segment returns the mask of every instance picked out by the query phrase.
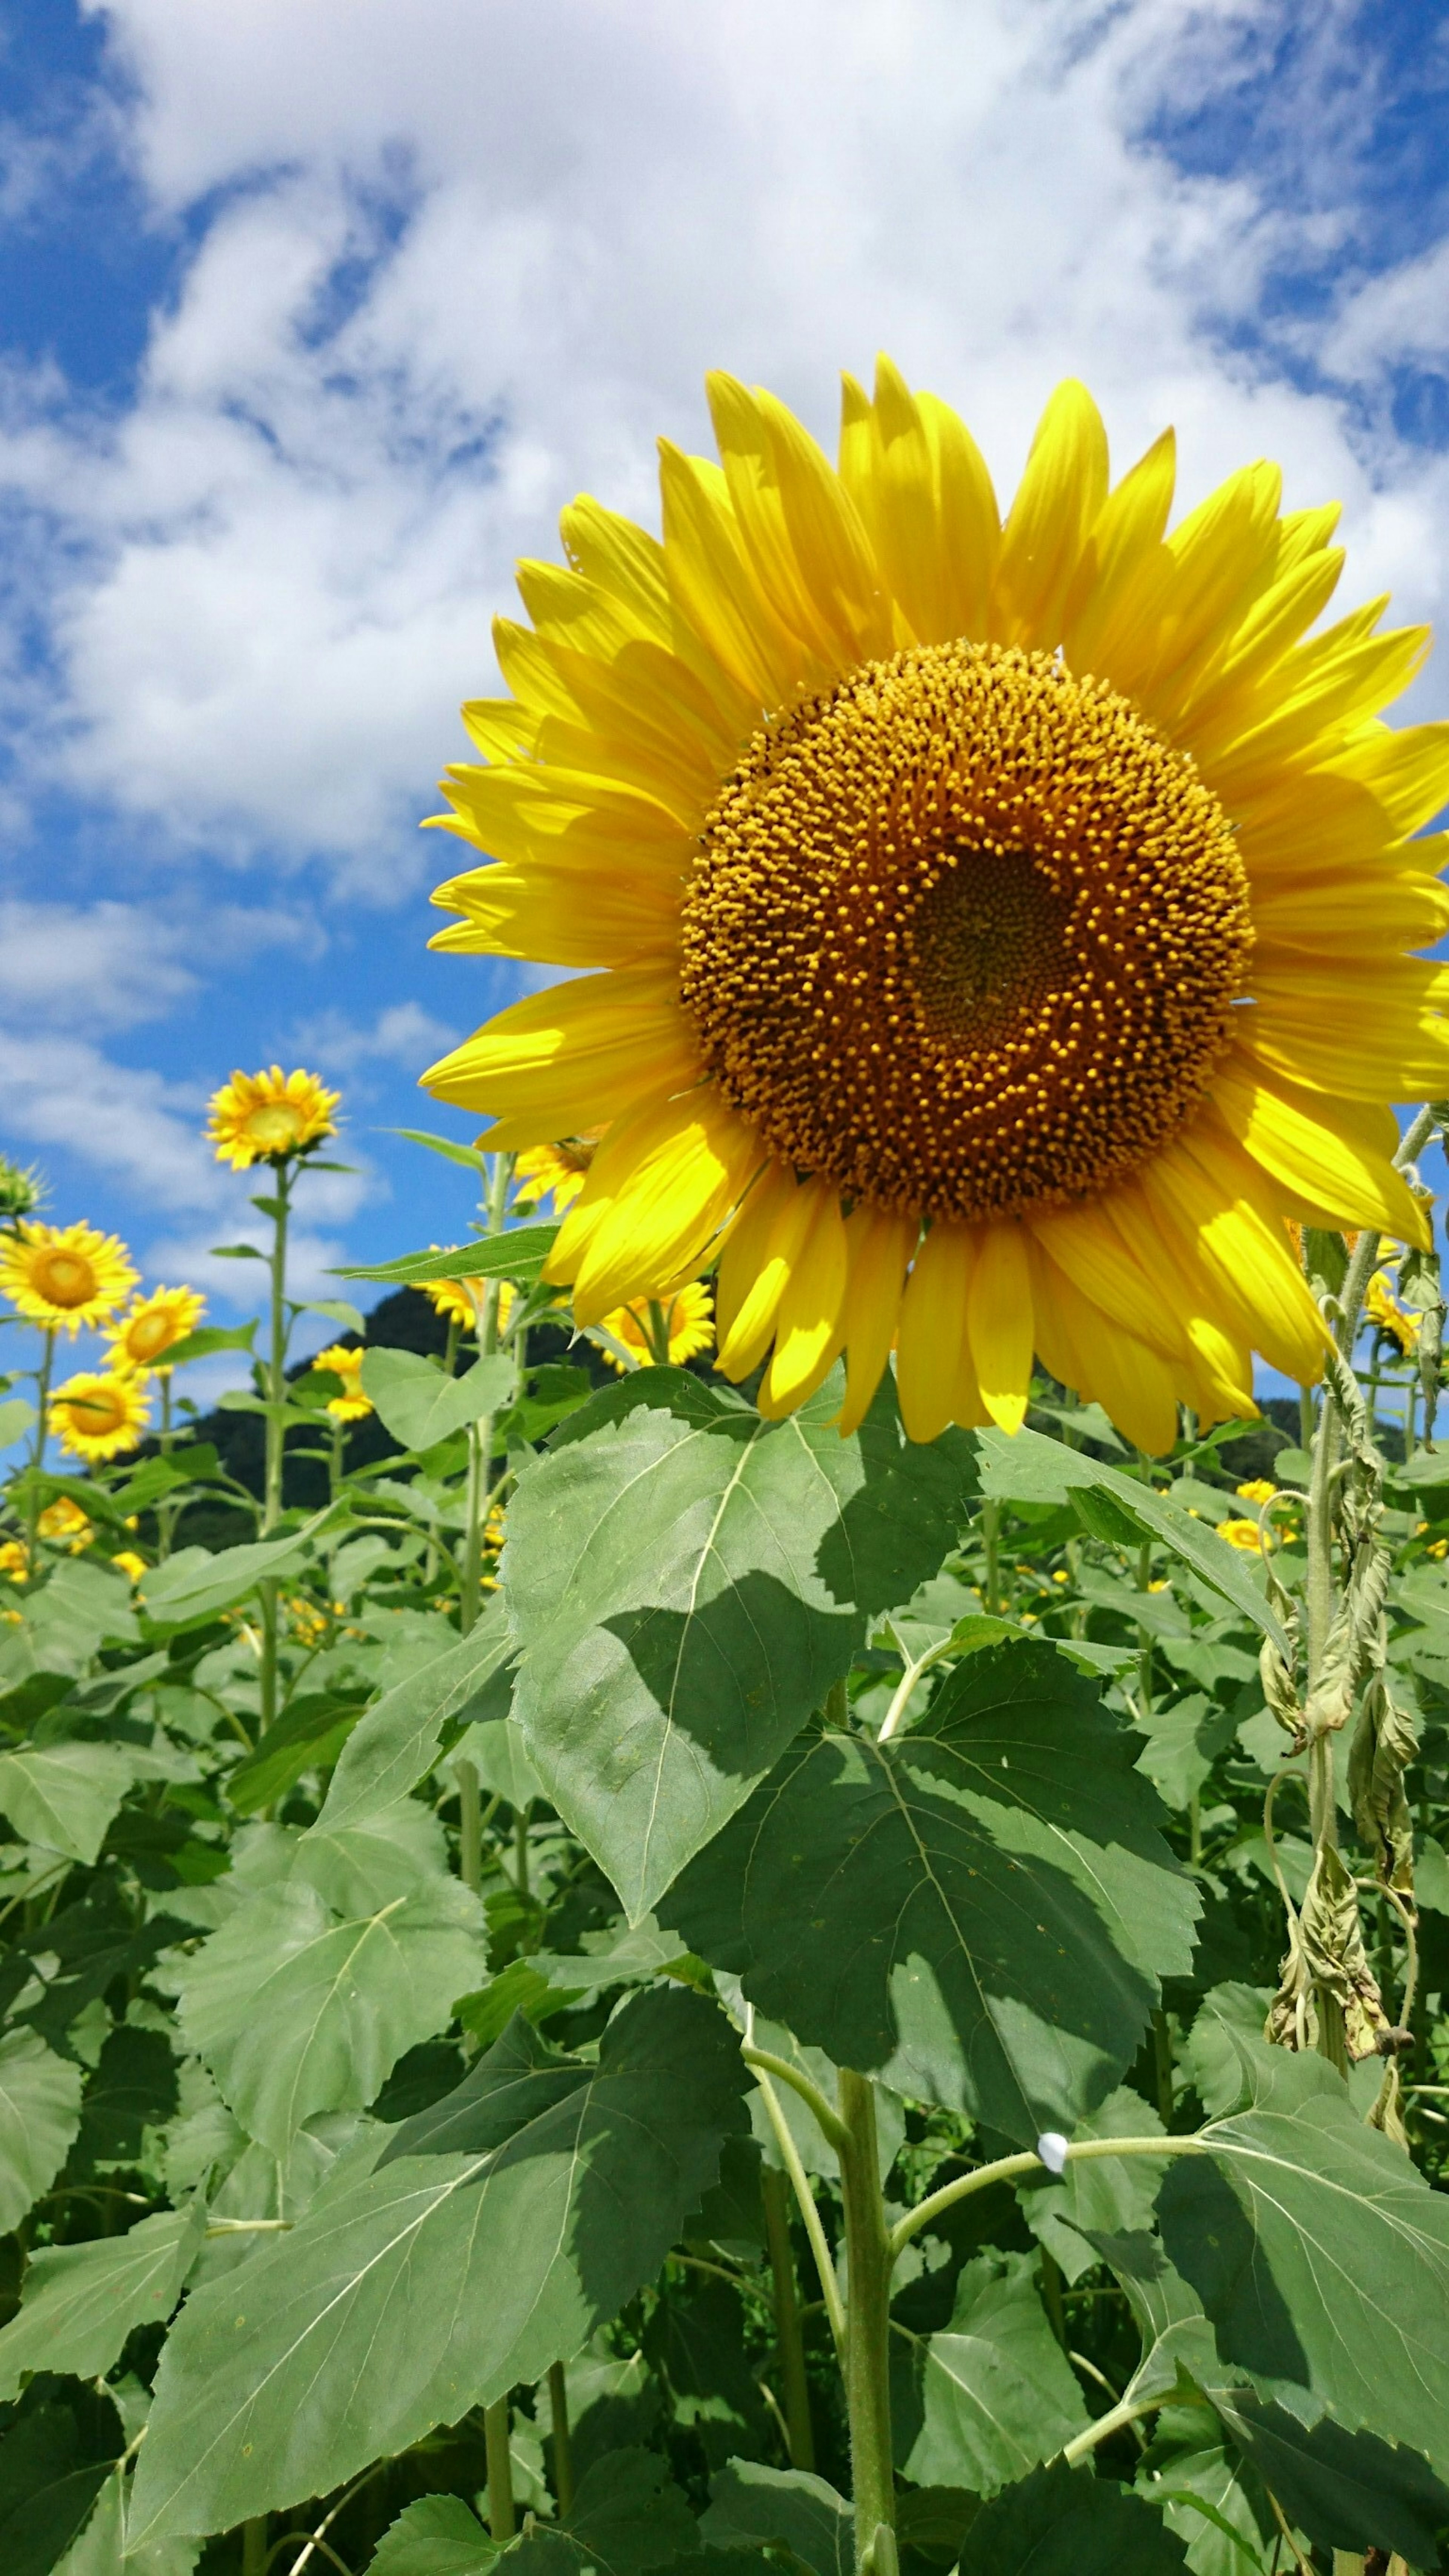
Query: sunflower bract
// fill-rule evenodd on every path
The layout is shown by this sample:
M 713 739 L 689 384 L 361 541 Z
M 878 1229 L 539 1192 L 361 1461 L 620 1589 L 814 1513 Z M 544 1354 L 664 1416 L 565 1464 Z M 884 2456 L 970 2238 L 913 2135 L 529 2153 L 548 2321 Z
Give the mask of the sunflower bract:
M 1113 484 L 1103 423 L 1083 386 L 1057 390 L 1004 516 L 965 425 L 882 360 L 872 399 L 848 379 L 836 467 L 771 395 L 710 379 L 722 469 L 662 448 L 663 542 L 584 498 L 563 517 L 568 568 L 520 568 L 528 626 L 500 620 L 495 642 L 511 697 L 465 711 L 486 762 L 450 771 L 441 826 L 488 855 L 435 896 L 455 920 L 435 945 L 588 971 L 511 1007 L 424 1075 L 437 1097 L 494 1115 L 487 1146 L 533 1151 L 568 1133 L 600 1139 L 548 1265 L 586 1326 L 719 1262 L 720 1364 L 737 1377 L 765 1362 L 761 1409 L 792 1410 L 845 1358 L 844 1429 L 860 1422 L 892 1353 L 908 1432 L 1022 1420 L 1034 1358 L 1152 1452 L 1171 1445 L 1181 1402 L 1208 1424 L 1252 1408 L 1253 1352 L 1303 1383 L 1318 1376 L 1326 1332 L 1290 1246 L 1289 1224 L 1371 1226 L 1422 1245 L 1425 1219 L 1394 1167 L 1393 1100 L 1443 1092 L 1449 1072 L 1445 971 L 1414 955 L 1449 924 L 1433 850 L 1411 837 L 1449 795 L 1449 727 L 1386 728 L 1379 718 L 1423 662 L 1424 630 L 1378 631 L 1382 605 L 1318 628 L 1341 568 L 1331 509 L 1283 515 L 1277 468 L 1249 465 L 1170 529 L 1171 435 Z

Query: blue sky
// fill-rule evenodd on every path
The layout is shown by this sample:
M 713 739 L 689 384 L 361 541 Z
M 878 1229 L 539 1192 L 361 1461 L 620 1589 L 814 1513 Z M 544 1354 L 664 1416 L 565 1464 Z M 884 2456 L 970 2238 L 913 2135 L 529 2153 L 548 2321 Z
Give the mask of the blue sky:
M 151 1278 L 205 1284 L 223 1321 L 252 1274 L 205 1255 L 247 1229 L 246 1188 L 215 1170 L 199 1137 L 206 1095 L 234 1064 L 308 1061 L 345 1091 L 352 1176 L 316 1182 L 298 1250 L 302 1286 L 325 1295 L 327 1266 L 456 1238 L 467 1216 L 460 1176 L 385 1132 L 412 1122 L 471 1132 L 415 1092 L 420 1067 L 518 989 L 511 970 L 429 956 L 427 892 L 447 855 L 417 829 L 443 762 L 463 752 L 456 703 L 495 685 L 488 631 L 519 554 L 554 552 L 556 511 L 580 487 L 650 518 L 654 434 L 703 444 L 706 365 L 771 382 L 829 439 L 840 366 L 866 370 L 878 344 L 968 412 L 1008 489 L 1049 386 L 1068 371 L 1094 384 L 1123 462 L 1175 419 L 1186 499 L 1250 454 L 1281 458 L 1291 503 L 1344 498 L 1352 597 L 1391 587 L 1406 616 L 1449 611 L 1449 8 L 1418 0 L 1114 0 L 700 0 L 260 0 L 220 13 L 181 0 L 14 0 L 0 7 L 0 697 L 0 1146 L 48 1168 L 55 1213 L 119 1229 Z M 1449 713 L 1442 651 L 1409 711 Z

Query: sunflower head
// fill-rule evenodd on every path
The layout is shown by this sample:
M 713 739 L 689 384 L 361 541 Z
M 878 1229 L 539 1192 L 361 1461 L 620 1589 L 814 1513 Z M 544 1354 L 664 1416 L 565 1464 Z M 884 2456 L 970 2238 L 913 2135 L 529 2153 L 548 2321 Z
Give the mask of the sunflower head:
M 29 1579 L 29 1561 L 23 1541 L 11 1540 L 0 1543 L 0 1578 L 14 1583 L 23 1583 Z
M 139 1370 L 161 1370 L 168 1365 L 163 1355 L 195 1331 L 205 1310 L 205 1297 L 190 1288 L 158 1288 L 145 1297 L 138 1297 L 110 1329 L 109 1336 L 113 1364 Z
M 37 1527 L 40 1536 L 54 1544 L 68 1546 L 71 1553 L 78 1553 L 91 1545 L 95 1536 L 94 1526 L 86 1512 L 72 1497 L 62 1495 L 44 1509 L 39 1516 Z
M 342 1392 L 327 1402 L 326 1410 L 333 1419 L 346 1423 L 364 1420 L 374 1412 L 374 1405 L 361 1388 L 360 1373 L 366 1354 L 365 1348 L 333 1345 L 315 1354 L 310 1363 L 311 1369 L 335 1374 L 342 1382 Z
M 115 1552 L 109 1561 L 112 1565 L 127 1574 L 133 1583 L 139 1581 L 150 1569 L 148 1561 L 136 1551 L 123 1549 Z
M 1397 1300 L 1391 1275 L 1381 1268 L 1371 1276 L 1365 1295 L 1364 1310 L 1366 1317 L 1386 1339 L 1393 1341 L 1406 1356 L 1413 1356 L 1419 1348 L 1419 1318 Z
M 439 1314 L 447 1321 L 456 1323 L 463 1331 L 472 1332 L 478 1328 L 480 1306 L 486 1282 L 480 1277 L 474 1283 L 458 1279 L 447 1279 L 423 1283 L 423 1291 Z M 510 1282 L 502 1281 L 499 1286 L 497 1325 L 500 1334 L 506 1329 L 515 1294 Z M 477 1301 L 471 1291 L 475 1286 L 477 1290 Z
M 766 1363 L 758 1403 L 772 1416 L 800 1404 L 844 1358 L 843 1430 L 859 1423 L 892 1356 L 907 1432 L 930 1440 L 949 1422 L 1020 1426 L 1036 1359 L 1150 1451 L 1171 1447 L 1184 1402 L 1204 1424 L 1252 1411 L 1253 1352 L 1303 1384 L 1320 1374 L 1327 1329 L 1293 1255 L 1288 1226 L 1375 1228 L 1424 1245 L 1427 1219 L 1395 1169 L 1393 1102 L 1449 1088 L 1449 973 L 1416 955 L 1449 927 L 1434 849 L 1412 837 L 1449 794 L 1447 731 L 1379 721 L 1423 662 L 1426 631 L 1379 631 L 1384 602 L 1320 625 L 1341 568 L 1333 507 L 1283 514 L 1278 470 L 1249 465 L 1174 524 L 1171 433 L 1114 482 L 1102 419 L 1082 385 L 1058 389 L 1005 510 L 965 423 L 882 360 L 872 397 L 848 379 L 834 464 L 771 394 L 711 378 L 719 467 L 662 447 L 662 543 L 587 499 L 564 514 L 565 567 L 520 567 L 528 626 L 500 620 L 495 644 L 510 696 L 464 709 L 483 763 L 450 771 L 442 826 L 484 855 L 440 888 L 441 946 L 587 971 L 512 1006 L 423 1077 L 442 1100 L 494 1114 L 486 1146 L 528 1153 L 569 1132 L 599 1137 L 546 1269 L 586 1328 L 718 1263 L 719 1365 L 736 1378 Z
M 648 1303 L 621 1307 L 603 1318 L 598 1329 L 628 1352 L 635 1365 L 646 1365 L 659 1359 L 663 1343 L 669 1364 L 680 1365 L 713 1345 L 712 1293 L 704 1281 L 691 1281 L 670 1296 L 654 1301 L 654 1313 Z M 603 1355 L 621 1373 L 626 1363 L 608 1348 Z
M 53 1391 L 50 1400 L 49 1429 L 59 1435 L 62 1452 L 90 1463 L 100 1463 L 135 1449 L 149 1422 L 149 1404 L 141 1378 L 115 1370 L 106 1372 L 78 1372 Z
M 138 1276 L 121 1241 L 80 1222 L 63 1229 L 33 1222 L 0 1239 L 0 1288 L 21 1315 L 51 1331 L 75 1331 L 108 1318 L 137 1283 Z
M 336 1132 L 335 1114 L 341 1095 L 324 1087 L 317 1076 L 299 1068 L 285 1075 L 279 1065 L 249 1075 L 239 1070 L 213 1096 L 209 1106 L 208 1134 L 215 1147 L 216 1159 L 239 1171 L 264 1161 L 278 1166 L 294 1159 Z
M 530 1213 L 548 1201 L 560 1216 L 573 1204 L 583 1186 L 594 1149 L 593 1139 L 567 1138 L 529 1149 L 519 1154 L 515 1163 L 516 1209 Z

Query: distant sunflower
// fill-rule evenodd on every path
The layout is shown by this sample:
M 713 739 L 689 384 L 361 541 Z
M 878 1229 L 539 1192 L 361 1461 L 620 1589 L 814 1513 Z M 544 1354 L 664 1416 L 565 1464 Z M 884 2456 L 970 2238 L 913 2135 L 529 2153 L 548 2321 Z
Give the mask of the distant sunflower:
M 149 1406 L 142 1379 L 113 1371 L 77 1373 L 53 1391 L 50 1400 L 49 1428 L 59 1435 L 62 1452 L 96 1464 L 135 1449 L 149 1422 Z
M 50 1330 L 76 1331 L 109 1318 L 137 1283 L 138 1275 L 121 1240 L 79 1222 L 62 1229 L 44 1223 L 28 1223 L 0 1237 L 0 1288 L 22 1315 Z
M 711 1289 L 703 1281 L 692 1281 L 672 1295 L 658 1301 L 667 1337 L 668 1360 L 677 1366 L 711 1347 L 713 1339 Z M 655 1356 L 646 1301 L 638 1305 L 622 1307 L 601 1319 L 599 1328 L 635 1356 L 640 1365 L 652 1363 Z M 613 1367 L 622 1371 L 623 1363 L 610 1351 L 603 1354 Z
M 326 1403 L 326 1410 L 331 1417 L 344 1423 L 364 1420 L 374 1412 L 374 1406 L 360 1386 L 360 1371 L 367 1352 L 363 1347 L 350 1348 L 336 1344 L 314 1354 L 310 1364 L 313 1371 L 325 1371 L 340 1377 L 344 1390 Z
M 136 1551 L 124 1549 L 116 1551 L 109 1561 L 112 1565 L 128 1575 L 132 1582 L 138 1581 L 151 1569 L 147 1560 Z
M 56 1545 L 67 1544 L 72 1554 L 81 1552 L 92 1544 L 96 1535 L 94 1525 L 84 1510 L 70 1495 L 60 1495 L 39 1514 L 37 1527 L 40 1537 Z
M 1439 846 L 1409 839 L 1449 795 L 1449 726 L 1388 730 L 1377 718 L 1421 667 L 1428 631 L 1378 632 L 1382 600 L 1311 636 L 1341 571 L 1333 507 L 1281 514 L 1281 474 L 1261 461 L 1237 472 L 1168 533 L 1175 459 L 1169 432 L 1113 487 L 1099 412 L 1076 382 L 1053 395 L 1004 524 L 983 459 L 960 419 L 881 362 L 873 401 L 848 379 L 838 471 L 772 395 L 709 380 L 723 469 L 662 446 L 663 544 L 586 498 L 563 514 L 568 568 L 520 567 L 530 627 L 499 621 L 496 650 L 512 696 L 464 710 L 487 765 L 451 771 L 443 826 L 490 855 L 434 898 L 459 918 L 434 944 L 594 970 L 516 1003 L 423 1077 L 440 1099 L 496 1115 L 484 1142 L 512 1150 L 606 1123 L 548 1267 L 585 1326 L 719 1258 L 720 1366 L 737 1377 L 771 1354 L 758 1401 L 773 1416 L 797 1406 L 845 1354 L 844 1429 L 860 1422 L 894 1347 L 908 1433 L 1023 1419 L 1034 1355 L 1148 1451 L 1171 1445 L 1181 1400 L 1207 1422 L 1251 1408 L 1252 1350 L 1301 1383 L 1318 1375 L 1326 1330 L 1290 1249 L 1285 1223 L 1381 1227 L 1422 1245 L 1426 1222 L 1393 1168 L 1393 1100 L 1443 1092 L 1449 1079 L 1446 970 L 1411 956 L 1449 925 Z
M 279 1065 L 250 1076 L 238 1070 L 209 1103 L 208 1133 L 216 1148 L 216 1158 L 241 1171 L 261 1161 L 282 1162 L 335 1132 L 335 1113 L 341 1095 L 324 1087 L 318 1077 L 300 1068 L 284 1075 Z
M 468 1282 L 454 1278 L 422 1283 L 423 1291 L 443 1319 L 456 1323 L 465 1331 L 475 1331 L 478 1323 L 478 1311 L 486 1281 L 480 1277 L 476 1282 L 478 1298 L 476 1303 Z M 512 1304 L 513 1290 L 507 1281 L 500 1284 L 497 1316 L 498 1330 L 503 1331 Z
M 1377 1331 L 1395 1342 L 1406 1356 L 1415 1356 L 1419 1346 L 1419 1318 L 1400 1304 L 1394 1293 L 1394 1283 L 1387 1270 L 1379 1269 L 1370 1278 L 1364 1299 L 1364 1315 Z
M 110 1329 L 108 1336 L 115 1364 L 150 1370 L 167 1367 L 165 1353 L 195 1331 L 205 1310 L 205 1296 L 189 1288 L 168 1289 L 161 1286 L 145 1297 L 138 1297 Z
M 515 1167 L 516 1203 L 521 1210 L 531 1210 L 549 1199 L 560 1215 L 574 1203 L 583 1186 L 595 1148 L 592 1139 L 562 1139 L 519 1153 Z

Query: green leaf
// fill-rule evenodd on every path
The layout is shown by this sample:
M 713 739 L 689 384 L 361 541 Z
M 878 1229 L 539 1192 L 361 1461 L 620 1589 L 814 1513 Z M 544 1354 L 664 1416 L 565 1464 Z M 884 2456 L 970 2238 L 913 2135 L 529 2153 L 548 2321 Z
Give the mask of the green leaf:
M 1342 2081 L 1324 2059 L 1237 2042 L 1253 2078 L 1251 2105 L 1202 2131 L 1206 2151 L 1171 2160 L 1158 2198 L 1159 2220 L 1167 2256 L 1202 2299 L 1224 2362 L 1248 2372 L 1264 2396 L 1279 2396 L 1297 2412 L 1329 2410 L 1348 2431 L 1365 2430 L 1421 2451 L 1440 2475 L 1449 2470 L 1449 2198 L 1432 2191 L 1399 2148 L 1357 2116 Z
M 36 1408 L 24 1398 L 16 1396 L 0 1401 L 0 1448 L 7 1447 L 21 1439 L 31 1430 L 38 1419 Z
M 430 1150 L 460 1166 L 479 1172 L 487 1171 L 486 1157 L 476 1147 L 464 1145 L 452 1139 L 441 1137 L 428 1131 L 420 1131 L 407 1128 L 394 1128 L 385 1131 Z
M 402 1349 L 378 1348 L 368 1351 L 361 1370 L 362 1390 L 370 1397 L 386 1429 L 408 1449 L 422 1451 L 497 1408 L 511 1392 L 515 1373 L 514 1362 L 504 1353 L 481 1358 L 460 1377 L 448 1377 L 428 1359 Z
M 1136 1766 L 1149 1778 L 1166 1804 L 1179 1812 L 1187 1809 L 1210 1775 L 1215 1759 L 1235 1741 L 1239 1712 L 1213 1707 L 1203 1693 L 1195 1693 L 1169 1707 L 1153 1709 L 1136 1720 L 1148 1740 Z
M 725 2549 L 773 2543 L 783 2546 L 815 2576 L 853 2576 L 855 2561 L 853 2512 L 850 2505 L 825 2479 L 801 2470 L 780 2471 L 750 2460 L 732 2461 L 711 2480 L 711 2502 L 699 2525 L 701 2536 L 713 2547 Z
M 1160 1540 L 1287 1654 L 1282 1628 L 1249 1570 L 1247 1559 L 1149 1484 L 1025 1428 L 1011 1437 L 994 1429 L 975 1434 L 982 1459 L 982 1494 L 1005 1500 L 1068 1504 L 1089 1514 L 1098 1499 L 1107 1506 L 1099 1534 L 1117 1544 L 1133 1544 L 1149 1538 Z
M 455 1879 L 441 1878 L 398 1898 L 370 1917 L 342 1922 L 310 1883 L 295 1878 L 250 1897 L 180 1970 L 180 2024 L 188 2044 L 206 2061 L 227 2104 L 251 2135 L 279 2156 L 315 2112 L 365 2108 L 380 2091 L 398 2056 L 447 2026 L 454 1998 L 477 1985 L 486 1958 L 479 1901 Z
M 1184 2547 L 1147 2503 L 1085 2469 L 1073 2469 L 1060 2462 L 1041 2468 L 985 2505 L 965 2537 L 957 2576 L 1177 2576 L 1186 2563 Z
M 439 1652 L 384 1693 L 365 1713 L 342 1749 L 315 1831 L 337 1831 L 393 1808 L 434 1767 L 443 1726 L 463 1714 L 514 1650 L 501 1600 L 496 1595 L 469 1636 L 459 1639 L 440 1618 L 437 1624 Z
M 218 1613 L 241 1603 L 264 1581 L 289 1577 L 300 1572 L 335 1513 L 330 1504 L 290 1535 L 212 1552 L 200 1547 L 187 1547 L 150 1571 L 139 1582 L 141 1607 L 152 1627 L 177 1630 L 208 1624 Z
M 21 2312 L 0 2331 L 0 2401 L 14 2399 L 27 2375 L 43 2369 L 92 2379 L 111 2368 L 133 2328 L 144 2321 L 166 2322 L 204 2235 L 204 2210 L 199 2206 L 146 2218 L 124 2236 L 35 2250 L 27 2266 Z
M 397 1285 L 422 1285 L 450 1278 L 504 1278 L 522 1285 L 533 1285 L 540 1276 L 558 1231 L 557 1225 L 524 1226 L 449 1250 L 428 1249 L 375 1267 L 341 1267 L 329 1274 Z
M 83 2068 L 56 2055 L 35 2032 L 21 2028 L 0 2034 L 0 2234 L 9 2234 L 59 2172 L 80 2125 Z
M 477 1770 L 482 1787 L 491 1794 L 496 1794 L 515 1810 L 526 1808 L 544 1792 L 528 1756 L 521 1727 L 514 1719 L 507 1717 L 474 1722 L 452 1748 L 453 1759 L 466 1758 Z
M 129 2480 L 119 2463 L 105 2479 L 85 2528 L 55 2569 L 55 2576 L 192 2576 L 199 2552 L 198 2544 L 187 2541 L 163 2543 L 131 2553 L 126 2533 L 126 2503 Z
M 360 1717 L 364 1703 L 359 1696 L 340 1696 L 325 1692 L 306 1695 L 294 1701 L 267 1733 L 256 1750 L 240 1762 L 225 1781 L 228 1801 L 239 1814 L 251 1815 L 276 1802 L 305 1772 L 333 1765 Z
M 0 1754 L 0 1810 L 22 1838 L 89 1866 L 96 1860 L 107 1830 L 135 1776 L 135 1766 L 121 1747 L 77 1741 Z
M 1211 2389 L 1208 2393 L 1230 2436 L 1281 2504 L 1286 2517 L 1324 2549 L 1361 2553 L 1373 2547 L 1427 2568 L 1437 2560 L 1439 2535 L 1449 2524 L 1449 2490 L 1418 2455 L 1364 2432 L 1351 2433 L 1327 2418 L 1307 2427 L 1282 2405 L 1262 2403 L 1247 2392 Z
M 0 2437 L 0 2565 L 8 2576 L 47 2576 L 88 2524 L 96 2499 L 121 2448 L 119 2417 L 108 2397 L 97 2397 L 88 2390 L 63 2390 L 62 2383 L 49 2376 L 33 2384 Z
M 168 1370 L 223 1351 L 240 1350 L 251 1353 L 258 1320 L 252 1317 L 244 1326 L 237 1328 L 203 1326 L 169 1346 L 164 1353 L 164 1365 Z
M 1073 2372 L 1049 2325 L 1036 2288 L 1036 2263 L 1029 2256 L 987 2254 L 966 2265 L 960 2276 L 950 2328 L 915 2346 L 917 2430 L 908 2416 L 896 2435 L 899 2451 L 903 2435 L 915 2432 L 901 2464 L 916 2483 L 955 2486 L 986 2496 L 1019 2479 L 1087 2427 L 1089 2419 Z
M 1205 2405 L 1168 2407 L 1158 2419 L 1154 2439 L 1140 2466 L 1135 2490 L 1163 2515 L 1168 2528 L 1186 2545 L 1192 2576 L 1262 2576 L 1269 2544 L 1278 2531 L 1260 2481 Z
M 315 1314 L 361 1337 L 365 1336 L 367 1327 L 366 1319 L 355 1304 L 345 1299 L 290 1301 L 293 1314 L 307 1313 Z
M 1069 2164 L 1060 2180 L 1017 2184 L 1017 2198 L 1030 2227 L 1072 2284 L 1098 2262 L 1100 2236 L 1150 2230 L 1162 2168 L 1146 2158 L 1086 2160 Z M 1124 2085 L 1108 2096 L 1095 2111 L 1077 2121 L 1073 2141 L 1114 2136 L 1148 2136 L 1164 2134 L 1160 2117 L 1138 2094 Z
M 602 2576 L 644 2576 L 645 2571 L 690 2558 L 699 2548 L 699 2530 L 682 2490 L 670 2480 L 667 2462 L 656 2453 L 641 2448 L 622 2449 L 593 2463 L 580 2481 L 571 2511 L 555 2532 L 575 2544 L 580 2564 L 597 2568 Z M 517 2555 L 524 2564 L 520 2576 L 525 2576 L 530 2544 L 526 2539 Z
M 645 2357 L 670 2394 L 675 2425 L 694 2432 L 712 2471 L 734 2456 L 774 2449 L 774 2438 L 745 2334 L 740 2295 L 726 2280 L 697 2277 L 658 2304 L 646 2325 L 642 2345 Z
M 1263 2041 L 1265 2021 L 1272 1998 L 1270 1989 L 1227 1981 L 1212 1988 L 1205 1997 L 1187 2038 L 1185 2057 L 1197 2093 L 1210 2117 L 1218 2118 L 1245 2105 L 1253 2090 L 1254 2049 Z
M 725 2017 L 700 1997 L 680 1990 L 636 1996 L 605 2027 L 596 2066 L 552 2060 L 552 2083 L 518 2071 L 517 2023 L 499 2046 L 507 2062 L 490 2085 L 490 2058 L 479 2062 L 454 2100 L 456 2134 L 471 2114 L 476 2145 L 453 2152 L 396 2152 L 416 2122 L 397 2133 L 392 2156 L 365 2179 L 335 2182 L 283 2243 L 250 2258 L 243 2270 L 193 2293 L 166 2343 L 137 2476 L 132 2525 L 137 2537 L 214 2530 L 336 2487 L 380 2455 L 396 2453 L 574 2352 L 655 2273 L 684 2219 L 716 2176 L 723 2137 L 742 2132 L 745 2071 Z
M 267 1255 L 257 1247 L 244 1243 L 210 1247 L 209 1257 L 248 1259 L 263 1261 L 267 1259 Z
M 1112 2089 L 1134 2056 L 1161 1975 L 1187 1971 L 1198 1898 L 1156 1832 L 1157 1800 L 1132 1766 L 1136 1739 L 1102 1707 L 1097 1688 L 1045 1643 L 1018 1640 L 980 1650 L 949 1676 L 920 1725 L 884 1747 L 834 1730 L 801 1742 L 683 1877 L 660 1911 L 698 1955 L 740 1976 L 748 1998 L 840 2064 L 879 2072 L 900 2093 L 954 2107 L 1026 2144 L 1046 2128 L 1070 2128 Z
M 546 1792 L 616 1886 L 632 1922 L 648 1912 L 691 1855 L 711 1840 L 848 1667 L 871 1617 L 901 1602 L 938 1563 L 966 1511 L 975 1473 L 967 1434 L 950 1434 L 928 1449 L 905 1442 L 888 1384 L 859 1432 L 844 1441 L 832 1425 L 840 1390 L 834 1380 L 787 1422 L 767 1423 L 730 1393 L 675 1370 L 647 1369 L 604 1391 L 563 1425 L 553 1452 L 523 1471 L 509 1513 L 504 1585 L 524 1655 L 513 1706 Z
M 500 2551 L 464 2500 L 451 2495 L 429 2495 L 407 2506 L 384 2534 L 369 2565 L 367 2576 L 488 2576 Z
M 85 2092 L 76 2161 L 93 2171 L 98 2165 L 135 2160 L 141 2153 L 145 2126 L 159 2127 L 176 2113 L 178 2101 L 177 2061 L 167 2033 L 125 2023 L 109 2032 Z

